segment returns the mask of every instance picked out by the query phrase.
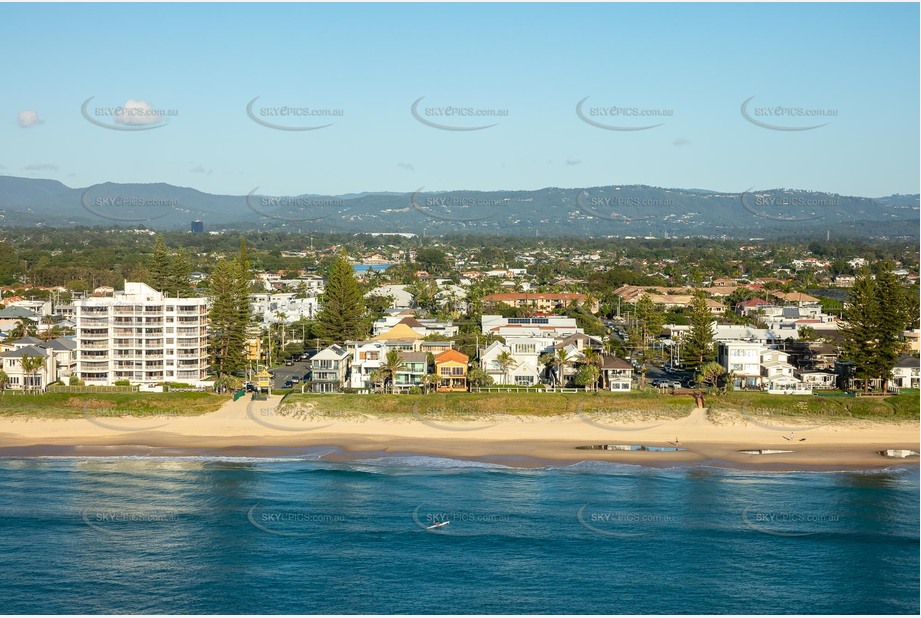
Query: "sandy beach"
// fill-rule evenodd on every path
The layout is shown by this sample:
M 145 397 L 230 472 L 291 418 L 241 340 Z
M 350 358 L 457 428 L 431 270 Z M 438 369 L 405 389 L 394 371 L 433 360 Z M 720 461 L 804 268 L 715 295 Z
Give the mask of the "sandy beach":
M 416 454 L 478 460 L 524 467 L 588 460 L 610 461 L 653 466 L 707 464 L 768 470 L 877 468 L 899 463 L 918 465 L 918 456 L 900 459 L 881 456 L 878 451 L 890 449 L 919 450 L 919 423 L 836 422 L 828 425 L 775 425 L 750 418 L 711 421 L 705 410 L 690 410 L 685 418 L 621 423 L 576 414 L 558 418 L 509 416 L 483 421 L 443 421 L 415 415 L 411 418 L 384 419 L 367 416 L 332 418 L 315 415 L 281 415 L 277 407 L 281 397 L 255 402 L 245 397 L 209 414 L 191 417 L 102 417 L 85 410 L 81 420 L 0 419 L 0 456 L 151 454 L 233 454 L 258 456 L 278 452 L 296 453 L 299 448 L 323 446 L 336 447 L 328 459 L 353 459 L 384 454 Z M 576 447 L 593 445 L 637 445 L 687 449 L 678 451 L 585 450 Z M 750 454 L 742 451 L 793 451 L 785 453 Z

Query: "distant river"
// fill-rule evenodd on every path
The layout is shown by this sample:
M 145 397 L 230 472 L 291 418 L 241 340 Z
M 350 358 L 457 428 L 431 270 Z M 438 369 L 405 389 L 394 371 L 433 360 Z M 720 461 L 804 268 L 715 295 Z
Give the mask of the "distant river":
M 706 467 L 649 468 L 601 462 L 528 469 L 418 456 L 384 456 L 342 463 L 322 460 L 324 449 L 312 448 L 294 457 L 77 457 L 0 459 L 0 608 L 13 614 L 156 613 L 176 614 L 451 613 L 676 613 L 917 614 L 919 610 L 919 478 L 916 466 L 875 471 L 766 473 Z M 428 530 L 442 520 L 451 524 Z

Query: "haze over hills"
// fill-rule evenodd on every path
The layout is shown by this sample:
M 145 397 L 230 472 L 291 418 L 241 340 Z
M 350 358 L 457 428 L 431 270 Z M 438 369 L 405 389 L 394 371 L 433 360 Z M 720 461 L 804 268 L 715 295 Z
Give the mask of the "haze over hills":
M 763 238 L 825 236 L 912 238 L 919 237 L 919 195 L 892 195 L 876 198 L 858 197 L 790 189 L 750 189 L 737 193 L 630 185 L 583 188 L 547 188 L 530 191 L 465 191 L 401 193 L 367 192 L 333 196 L 310 194 L 279 196 L 262 194 L 257 187 L 248 195 L 216 195 L 163 183 L 145 184 L 105 183 L 86 188 L 70 188 L 57 181 L 0 176 L 0 227 L 38 226 L 145 227 L 156 229 L 188 229 L 192 220 L 203 220 L 206 230 L 247 229 L 351 233 L 374 232 L 410 232 L 422 235 L 481 234 L 543 236 L 669 236 Z

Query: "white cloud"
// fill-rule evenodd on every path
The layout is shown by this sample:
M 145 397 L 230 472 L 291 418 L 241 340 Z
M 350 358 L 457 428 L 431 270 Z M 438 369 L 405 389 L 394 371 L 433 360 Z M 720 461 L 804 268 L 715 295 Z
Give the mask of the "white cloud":
M 51 163 L 35 163 L 27 165 L 23 168 L 26 171 L 59 171 L 59 166 L 55 164 Z
M 30 128 L 44 123 L 44 121 L 40 119 L 37 112 L 32 110 L 26 110 L 18 112 L 17 116 L 17 122 L 21 128 Z
M 115 115 L 114 119 L 116 123 L 128 125 L 149 125 L 161 123 L 161 118 L 146 100 L 137 100 L 129 99 L 122 107 L 122 109 Z

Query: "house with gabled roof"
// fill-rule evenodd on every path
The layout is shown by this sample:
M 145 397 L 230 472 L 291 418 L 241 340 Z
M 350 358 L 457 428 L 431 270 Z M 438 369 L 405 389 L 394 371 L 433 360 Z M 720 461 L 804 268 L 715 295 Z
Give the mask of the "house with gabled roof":
M 35 390 L 44 391 L 48 385 L 73 374 L 76 363 L 76 342 L 69 338 L 59 338 L 47 341 L 31 337 L 24 337 L 17 340 L 5 343 L 0 354 L 0 367 L 9 377 L 7 388 L 18 390 Z M 44 361 L 41 367 L 32 372 L 25 372 L 22 365 L 23 355 L 40 358 Z
M 311 379 L 311 391 L 317 393 L 339 392 L 341 388 L 345 386 L 351 353 L 346 349 L 337 345 L 332 345 L 317 353 L 310 359 Z

